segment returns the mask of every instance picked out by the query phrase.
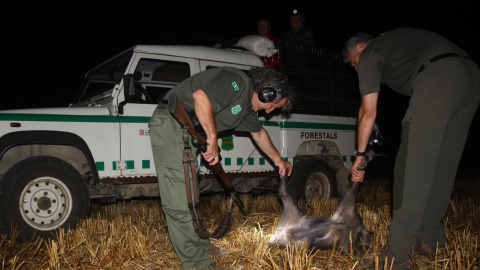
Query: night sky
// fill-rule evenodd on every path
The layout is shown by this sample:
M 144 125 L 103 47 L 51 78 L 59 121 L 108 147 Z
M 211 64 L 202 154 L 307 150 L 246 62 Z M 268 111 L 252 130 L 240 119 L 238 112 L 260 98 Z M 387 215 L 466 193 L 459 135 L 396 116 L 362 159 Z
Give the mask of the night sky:
M 243 36 L 256 33 L 256 21 L 262 16 L 271 20 L 273 34 L 279 36 L 290 27 L 287 22 L 289 12 L 296 7 L 304 13 L 307 25 L 314 30 L 315 47 L 340 51 L 348 38 L 357 32 L 367 32 L 374 36 L 399 27 L 412 27 L 428 29 L 443 35 L 463 48 L 480 64 L 480 21 L 477 9 L 463 1 L 428 1 L 430 5 L 409 4 L 405 1 L 356 2 L 344 1 L 276 1 L 272 0 L 220 1 L 74 1 L 53 2 L 43 1 L 2 1 L 2 69 L 0 80 L 1 91 L 0 110 L 33 107 L 67 106 L 73 99 L 87 71 L 113 56 L 137 44 L 197 44 L 209 46 L 220 41 L 227 42 Z M 480 146 L 472 137 L 480 138 L 479 125 L 480 121 L 478 113 L 465 152 L 478 154 Z

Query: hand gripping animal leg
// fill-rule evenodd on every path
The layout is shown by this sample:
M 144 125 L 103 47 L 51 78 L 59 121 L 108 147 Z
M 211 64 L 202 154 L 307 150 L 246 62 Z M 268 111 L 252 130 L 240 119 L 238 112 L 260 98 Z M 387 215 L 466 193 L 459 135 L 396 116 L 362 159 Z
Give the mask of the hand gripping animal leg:
M 370 244 L 370 233 L 366 230 L 360 217 L 356 211 L 356 196 L 358 191 L 359 183 L 351 183 L 343 199 L 337 206 L 334 214 L 330 218 L 315 216 L 306 216 L 287 192 L 286 187 L 286 177 L 281 177 L 281 181 L 278 195 L 282 202 L 283 206 L 283 210 L 278 224 L 274 234 L 269 241 L 270 245 L 278 244 L 283 247 L 294 243 L 298 243 L 306 242 L 311 249 L 330 249 L 335 246 L 342 249 L 347 253 L 351 238 L 354 242 L 356 251 L 363 251 L 362 247 L 368 247 Z
M 274 235 L 270 238 L 269 243 L 271 245 L 279 244 L 281 246 L 285 246 L 289 244 L 293 232 L 298 225 L 299 221 L 305 216 L 304 212 L 298 206 L 290 195 L 288 194 L 286 186 L 286 180 L 287 176 L 285 175 L 280 177 L 281 181 L 280 186 L 278 192 L 278 196 L 281 200 L 283 205 L 283 210 Z

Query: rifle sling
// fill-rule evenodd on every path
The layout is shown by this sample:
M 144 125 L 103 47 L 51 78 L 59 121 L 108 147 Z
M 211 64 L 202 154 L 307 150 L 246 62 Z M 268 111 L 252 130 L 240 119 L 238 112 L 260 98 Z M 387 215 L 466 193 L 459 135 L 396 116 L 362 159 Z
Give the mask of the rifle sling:
M 206 139 L 201 134 L 196 131 L 194 126 L 186 110 L 181 102 L 176 95 L 171 95 L 169 98 L 167 103 L 169 107 L 170 113 L 174 116 L 181 126 L 185 126 L 187 128 L 187 132 L 192 136 L 192 139 L 198 140 L 201 144 L 206 146 Z M 245 207 L 243 203 L 238 195 L 235 191 L 230 181 L 227 177 L 220 163 L 210 166 L 210 168 L 220 179 L 226 187 L 230 193 L 230 197 L 233 194 L 234 199 L 240 208 L 243 213 Z
M 225 236 L 230 231 L 232 219 L 232 212 L 234 197 L 233 192 L 230 196 L 229 206 L 225 215 L 213 233 L 209 233 L 203 221 L 203 216 L 200 210 L 198 184 L 195 167 L 195 158 L 193 155 L 189 144 L 187 127 L 182 125 L 183 136 L 182 134 L 184 144 L 183 159 L 187 199 L 189 211 L 192 217 L 193 225 L 196 232 L 200 237 L 205 239 L 210 238 L 219 239 Z M 192 189 L 190 185 L 190 171 L 192 176 L 193 194 L 193 199 L 192 196 Z

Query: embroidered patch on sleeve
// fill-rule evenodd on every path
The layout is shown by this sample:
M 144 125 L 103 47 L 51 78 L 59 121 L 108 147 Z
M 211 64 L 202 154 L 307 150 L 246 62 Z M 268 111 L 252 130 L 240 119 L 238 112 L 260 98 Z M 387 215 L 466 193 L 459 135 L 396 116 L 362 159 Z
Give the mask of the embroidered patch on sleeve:
M 232 85 L 235 91 L 238 91 L 239 89 L 239 88 L 236 82 L 232 82 Z
M 237 105 L 231 108 L 231 110 L 232 114 L 236 115 L 237 114 L 242 110 L 240 105 Z

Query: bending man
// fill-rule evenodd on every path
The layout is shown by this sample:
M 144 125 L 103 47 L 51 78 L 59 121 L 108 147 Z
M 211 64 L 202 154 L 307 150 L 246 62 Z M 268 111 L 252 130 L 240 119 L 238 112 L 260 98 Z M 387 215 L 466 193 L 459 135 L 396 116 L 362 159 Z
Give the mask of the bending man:
M 269 113 L 278 108 L 286 112 L 292 110 L 293 94 L 284 75 L 270 68 L 252 68 L 248 75 L 241 70 L 229 67 L 211 69 L 194 75 L 181 83 L 167 93 L 164 100 L 168 100 L 171 95 L 175 94 L 188 112 L 194 110 L 206 134 L 208 146 L 202 156 L 209 164 L 213 165 L 220 161 L 217 140 L 217 132 L 232 129 L 249 132 L 259 148 L 278 166 L 280 175 L 290 174 L 292 169 L 290 162 L 283 160 L 277 150 L 273 145 L 267 132 L 262 127 L 257 115 L 257 111 L 264 110 Z M 195 232 L 187 204 L 185 181 L 182 159 L 183 143 L 181 126 L 170 113 L 165 101 L 160 103 L 154 112 L 150 122 L 151 140 L 163 209 L 172 243 L 184 269 L 217 269 L 208 255 L 220 255 L 221 251 L 212 245 L 209 240 L 200 238 Z
M 404 28 L 387 32 L 375 38 L 363 33 L 356 34 L 347 41 L 344 50 L 344 58 L 357 70 L 362 101 L 358 117 L 357 157 L 351 169 L 352 181 L 363 181 L 365 171 L 358 171 L 359 165 L 364 162 L 364 154 L 376 116 L 376 107 L 381 84 L 386 84 L 393 90 L 410 97 L 409 106 L 403 119 L 401 142 L 395 162 L 393 200 L 393 216 L 388 237 L 388 244 L 391 252 L 388 256 L 394 256 L 397 269 L 411 266 L 409 254 L 413 246 L 416 253 L 430 257 L 436 245 L 443 246 L 447 240 L 445 230 L 441 221 L 447 209 L 456 173 L 466 140 L 471 122 L 480 100 L 480 72 L 477 65 L 472 61 L 467 53 L 447 39 L 437 34 L 424 30 Z

